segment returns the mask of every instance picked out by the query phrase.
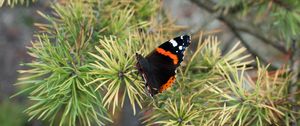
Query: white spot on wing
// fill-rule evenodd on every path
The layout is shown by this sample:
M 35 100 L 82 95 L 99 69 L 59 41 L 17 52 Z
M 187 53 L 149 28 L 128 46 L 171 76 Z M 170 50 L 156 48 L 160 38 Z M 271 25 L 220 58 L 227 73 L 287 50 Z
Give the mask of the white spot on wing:
M 148 95 L 151 95 L 149 96 L 153 97 L 151 93 L 151 90 L 149 86 L 146 86 L 147 91 Z
M 145 83 L 147 83 L 147 80 L 145 74 L 142 74 L 143 80 L 144 78 Z
M 181 39 L 183 39 L 183 36 L 180 36 Z
M 174 46 L 172 47 L 175 47 L 179 44 L 174 40 L 172 38 L 169 42 Z
M 179 46 L 179 50 L 182 50 L 182 46 Z
M 176 50 L 176 53 L 178 53 L 178 50 Z

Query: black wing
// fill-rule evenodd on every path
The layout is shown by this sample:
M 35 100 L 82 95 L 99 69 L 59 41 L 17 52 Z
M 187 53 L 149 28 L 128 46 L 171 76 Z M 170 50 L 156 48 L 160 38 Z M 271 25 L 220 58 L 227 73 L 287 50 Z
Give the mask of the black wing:
M 190 36 L 186 35 L 183 35 L 170 40 L 165 42 L 162 44 L 148 55 L 145 58 L 141 56 L 136 56 L 140 58 L 138 58 L 138 64 L 139 64 L 142 72 L 140 72 L 144 78 L 146 82 L 146 87 L 151 95 L 154 95 L 165 90 L 172 85 L 172 84 L 175 80 L 175 71 L 176 69 L 180 64 L 183 60 L 184 56 L 184 52 L 186 48 L 190 45 L 190 40 L 191 40 Z

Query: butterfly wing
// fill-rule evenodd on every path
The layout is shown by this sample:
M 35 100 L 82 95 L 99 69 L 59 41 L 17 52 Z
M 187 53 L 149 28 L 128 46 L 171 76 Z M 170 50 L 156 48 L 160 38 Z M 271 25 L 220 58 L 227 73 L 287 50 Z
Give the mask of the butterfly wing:
M 158 47 L 148 55 L 145 58 L 138 54 L 137 55 L 138 62 L 136 67 L 140 68 L 139 70 L 143 77 L 146 82 L 146 87 L 148 91 L 152 96 L 165 90 L 172 85 L 175 80 L 175 71 L 176 69 L 180 64 L 183 60 L 184 56 L 184 52 L 186 48 L 190 45 L 191 37 L 187 35 L 183 35 L 170 40 L 165 42 Z

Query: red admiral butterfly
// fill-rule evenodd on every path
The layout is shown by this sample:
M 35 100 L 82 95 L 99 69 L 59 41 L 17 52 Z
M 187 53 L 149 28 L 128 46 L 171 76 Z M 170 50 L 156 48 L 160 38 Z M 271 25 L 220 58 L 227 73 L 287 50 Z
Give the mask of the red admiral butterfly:
M 136 66 L 139 72 L 142 76 L 145 82 L 145 87 L 150 95 L 151 96 L 162 92 L 168 88 L 174 83 L 175 79 L 176 69 L 180 64 L 183 60 L 184 56 L 184 52 L 186 48 L 190 45 L 191 41 L 191 37 L 187 35 L 183 35 L 170 40 L 162 44 L 149 54 L 145 57 L 137 53 L 136 54 L 137 62 Z

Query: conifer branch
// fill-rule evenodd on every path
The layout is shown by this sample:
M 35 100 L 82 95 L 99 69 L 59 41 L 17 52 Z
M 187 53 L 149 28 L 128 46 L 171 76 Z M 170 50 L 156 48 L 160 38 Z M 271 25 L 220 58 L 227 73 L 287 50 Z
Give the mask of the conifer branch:
M 37 1 L 35 0 L 0 0 L 0 7 L 1 7 L 5 4 L 10 5 L 8 6 L 13 7 L 17 4 L 21 4 L 21 5 L 25 4 L 27 7 L 30 3 L 35 2 Z
M 278 38 L 269 37 L 267 37 L 271 35 L 268 35 L 262 32 L 264 30 L 261 30 L 253 25 L 249 22 L 244 22 L 236 19 L 234 15 L 230 13 L 225 14 L 227 15 L 219 14 L 218 14 L 217 18 L 222 21 L 223 21 L 227 24 L 232 24 L 231 27 L 233 27 L 238 31 L 242 31 L 250 34 L 256 37 L 261 40 L 265 43 L 272 46 L 286 55 L 287 51 L 283 44 L 279 41 L 278 42 Z M 216 5 L 209 1 L 195 0 L 190 0 L 194 3 L 200 7 L 203 8 L 209 12 L 213 14 L 221 13 L 220 12 L 221 10 L 216 8 Z M 242 11 L 241 9 L 240 11 Z
M 292 104 L 292 108 L 291 106 L 292 111 L 298 112 L 299 110 L 299 106 L 295 105 L 297 102 L 297 97 L 296 97 L 298 93 L 297 93 L 299 85 L 300 61 L 300 51 L 296 42 L 294 42 L 292 48 L 292 57 L 290 61 L 290 70 L 292 74 L 292 76 L 289 85 L 289 95 L 290 93 L 289 102 L 293 103 Z M 293 126 L 297 126 L 298 122 L 295 120 L 293 120 L 291 125 Z
M 108 113 L 111 106 L 115 112 L 117 106 L 123 106 L 125 96 L 127 95 L 134 112 L 136 114 L 136 107 L 142 107 L 142 101 L 144 94 L 142 84 L 137 76 L 134 66 L 135 62 L 135 54 L 140 43 L 139 38 L 135 31 L 140 28 L 146 28 L 150 24 L 148 20 L 158 7 L 156 1 L 145 1 L 135 2 L 95 1 L 91 2 L 83 1 L 74 1 L 66 5 L 55 3 L 51 4 L 54 15 L 48 15 L 41 12 L 37 12 L 49 22 L 49 24 L 35 24 L 41 31 L 35 34 L 38 39 L 32 43 L 32 47 L 29 47 L 29 54 L 36 59 L 30 63 L 25 64 L 30 69 L 18 71 L 25 76 L 19 78 L 18 86 L 25 83 L 28 87 L 15 95 L 29 92 L 29 100 L 33 101 L 30 107 L 25 112 L 30 116 L 30 120 L 35 118 L 49 121 L 51 125 L 82 125 L 86 126 L 95 125 L 103 125 L 111 123 L 112 121 Z M 151 8 L 150 10 L 143 8 Z M 110 8 L 118 8 L 113 10 Z
M 272 72 L 268 71 L 269 66 L 260 65 L 261 60 L 257 59 L 257 72 L 254 77 L 247 74 L 248 70 L 254 70 L 248 66 L 254 62 L 248 59 L 250 55 L 244 55 L 249 46 L 245 45 L 246 48 L 239 48 L 239 43 L 233 46 L 226 54 L 222 55 L 217 37 L 210 36 L 204 39 L 200 39 L 195 51 L 187 55 L 183 64 L 178 70 L 176 82 L 167 90 L 150 98 L 145 96 L 144 84 L 135 67 L 136 61 L 135 52 L 148 53 L 159 44 L 171 36 L 174 31 L 172 24 L 165 20 L 160 24 L 152 20 L 159 7 L 158 1 L 141 0 L 137 1 L 92 1 L 73 1 L 68 4 L 51 4 L 55 15 L 48 15 L 41 12 L 37 12 L 47 20 L 50 24 L 35 24 L 42 30 L 34 35 L 38 38 L 28 49 L 31 56 L 35 58 L 31 63 L 25 63 L 30 68 L 18 71 L 22 74 L 17 85 L 25 85 L 26 88 L 17 94 L 27 93 L 30 105 L 25 112 L 33 119 L 47 120 L 52 125 L 81 125 L 85 126 L 96 125 L 108 125 L 112 123 L 111 115 L 114 116 L 118 109 L 123 107 L 126 97 L 128 97 L 134 114 L 138 113 L 136 107 L 143 108 L 144 112 L 142 120 L 145 125 L 159 124 L 164 125 L 235 125 L 239 126 L 246 125 L 287 125 L 300 117 L 296 107 L 291 109 L 291 106 L 299 106 L 296 95 L 299 71 L 299 53 L 294 49 L 294 58 L 291 62 L 293 67 L 292 80 L 290 75 L 285 68 Z M 243 29 L 251 34 L 258 34 L 250 26 L 236 25 L 237 21 L 219 13 L 217 9 L 213 8 L 213 4 L 209 3 L 205 5 L 200 5 L 212 13 L 217 13 L 218 18 L 226 23 L 241 41 L 246 44 L 240 34 Z M 268 43 L 279 50 L 284 48 L 262 34 L 261 38 L 273 43 Z M 146 31 L 155 27 L 155 32 L 137 32 L 140 28 Z M 233 5 L 240 6 L 238 0 Z M 255 55 L 258 54 L 248 49 Z
M 237 24 L 240 24 L 240 22 L 236 21 L 233 20 L 235 19 L 229 16 L 231 15 L 227 15 L 225 16 L 221 14 L 218 14 L 217 18 L 222 21 L 229 27 L 236 37 L 240 39 L 243 44 L 248 50 L 253 57 L 259 57 L 263 62 L 267 64 L 268 62 L 261 57 L 256 51 L 252 49 L 250 45 L 246 42 L 240 34 L 238 30 L 239 28 L 236 27 Z M 217 10 L 212 9 L 213 7 L 213 5 L 208 2 L 204 2 L 206 3 L 196 0 L 191 0 L 194 2 L 199 6 L 205 9 L 211 13 L 218 13 Z M 276 45 L 276 46 L 273 47 L 277 47 L 281 49 L 281 50 L 279 51 L 285 51 L 281 48 L 285 49 Z M 270 41 L 265 41 L 269 44 Z M 248 31 L 253 31 L 252 29 Z M 237 26 L 241 26 L 243 25 L 239 25 Z M 257 31 L 259 30 L 254 30 Z M 274 45 L 273 43 L 272 45 Z

